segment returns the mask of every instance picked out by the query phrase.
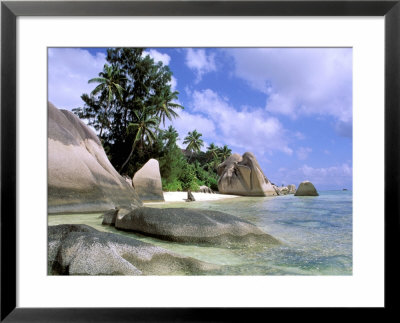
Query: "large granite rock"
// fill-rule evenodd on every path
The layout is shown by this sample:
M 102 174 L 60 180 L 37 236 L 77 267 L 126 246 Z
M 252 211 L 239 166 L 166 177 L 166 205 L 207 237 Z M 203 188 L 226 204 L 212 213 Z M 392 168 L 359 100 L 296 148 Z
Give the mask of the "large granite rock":
M 229 157 L 222 163 L 218 167 L 218 174 L 220 177 L 218 183 L 218 189 L 221 194 L 230 194 L 248 196 L 274 196 L 279 194 L 268 179 L 263 172 L 254 155 L 250 152 L 246 152 L 243 156 L 235 153 Z
M 114 226 L 116 221 L 117 215 L 121 216 L 120 217 L 130 212 L 132 210 L 130 209 L 120 209 L 116 208 L 105 212 L 100 218 L 103 218 L 102 224 L 105 225 L 107 225 Z
M 296 191 L 296 186 L 293 184 L 289 184 L 287 187 L 289 191 L 288 194 L 294 194 Z
M 297 190 L 296 191 L 295 196 L 317 196 L 319 195 L 316 189 L 312 183 L 308 181 L 305 181 L 301 182 Z
M 289 190 L 288 187 L 284 186 L 282 187 L 280 187 L 278 188 L 280 192 L 280 195 L 285 195 L 289 194 Z
M 204 193 L 214 194 L 214 191 L 210 188 L 207 186 L 203 185 L 199 187 L 199 192 Z
M 281 195 L 281 192 L 279 187 L 272 183 L 271 183 L 274 190 L 275 190 L 276 194 L 277 195 Z
M 200 274 L 208 270 L 215 270 L 218 266 L 202 262 L 190 257 L 181 256 L 159 247 L 131 238 L 116 234 L 101 232 L 87 225 L 58 225 L 48 227 L 48 274 L 53 275 L 148 275 L 181 274 Z
M 132 180 L 132 184 L 141 200 L 144 201 L 164 201 L 160 171 L 158 161 L 154 159 L 150 159 L 142 168 L 135 173 Z
M 55 213 L 92 212 L 104 211 L 118 207 L 132 208 L 143 205 L 133 188 L 118 173 L 110 163 L 96 134 L 76 116 L 72 112 L 55 108 L 52 104 L 48 102 L 48 213 Z
M 120 209 L 116 208 L 105 212 L 102 217 L 103 217 L 102 225 L 115 225 L 116 218 L 119 210 Z
M 240 219 L 234 216 L 221 212 L 209 210 L 182 208 L 171 208 L 161 209 L 144 207 L 140 207 L 123 216 L 117 216 L 115 227 L 118 229 L 132 231 L 170 241 L 181 242 L 196 243 L 215 244 L 224 245 L 228 243 L 254 243 L 279 244 L 278 240 L 264 232 L 251 223 Z

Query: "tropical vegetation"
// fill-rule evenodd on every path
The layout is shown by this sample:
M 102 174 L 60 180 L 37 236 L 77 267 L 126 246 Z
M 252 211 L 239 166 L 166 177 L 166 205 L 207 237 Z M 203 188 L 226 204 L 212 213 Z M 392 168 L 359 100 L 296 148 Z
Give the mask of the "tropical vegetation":
M 72 111 L 84 120 L 98 132 L 100 139 L 109 159 L 113 165 L 120 173 L 131 177 L 139 169 L 152 157 L 159 161 L 162 180 L 164 190 L 177 191 L 190 189 L 194 191 L 198 190 L 200 185 L 205 185 L 217 191 L 217 166 L 231 154 L 231 149 L 226 145 L 219 147 L 212 143 L 203 152 L 204 144 L 201 134 L 195 129 L 191 131 L 180 141 L 178 133 L 173 126 L 173 120 L 179 117 L 179 111 L 184 108 L 178 101 L 179 92 L 175 91 L 171 88 L 172 71 L 160 62 L 155 62 L 149 55 L 145 55 L 144 48 L 112 48 L 107 50 L 107 62 L 97 76 L 87 81 L 96 85 L 92 92 L 81 96 L 84 105 Z M 184 149 L 179 148 L 178 142 L 182 142 Z M 164 128 L 168 120 L 170 125 Z

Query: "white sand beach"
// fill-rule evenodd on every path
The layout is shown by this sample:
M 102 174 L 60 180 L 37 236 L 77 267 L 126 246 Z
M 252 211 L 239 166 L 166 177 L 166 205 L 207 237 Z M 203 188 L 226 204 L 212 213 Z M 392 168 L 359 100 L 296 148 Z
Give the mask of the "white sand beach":
M 231 195 L 215 193 L 213 194 L 209 193 L 193 192 L 192 193 L 196 201 L 210 201 L 223 199 L 227 199 L 239 197 L 240 196 L 235 195 Z M 163 192 L 165 202 L 184 202 L 187 198 L 187 192 Z M 163 202 L 147 202 L 143 204 L 154 204 L 165 203 Z

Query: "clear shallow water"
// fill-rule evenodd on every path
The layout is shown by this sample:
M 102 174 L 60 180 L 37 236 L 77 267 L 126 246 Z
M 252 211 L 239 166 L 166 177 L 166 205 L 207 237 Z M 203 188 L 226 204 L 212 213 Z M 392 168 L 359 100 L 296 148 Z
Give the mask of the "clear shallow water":
M 200 208 L 222 211 L 246 220 L 254 224 L 281 241 L 283 245 L 275 246 L 263 246 L 207 247 L 168 242 L 131 233 L 117 230 L 113 227 L 101 225 L 102 219 L 100 214 L 48 215 L 48 221 L 49 225 L 72 223 L 89 225 L 101 231 L 111 232 L 134 238 L 157 245 L 178 253 L 196 258 L 200 260 L 222 265 L 221 269 L 208 274 L 215 275 L 352 275 L 352 191 L 324 191 L 317 197 L 297 197 L 290 195 L 275 197 L 243 197 L 218 201 L 202 202 L 155 204 L 149 206 L 160 208 L 177 207 Z

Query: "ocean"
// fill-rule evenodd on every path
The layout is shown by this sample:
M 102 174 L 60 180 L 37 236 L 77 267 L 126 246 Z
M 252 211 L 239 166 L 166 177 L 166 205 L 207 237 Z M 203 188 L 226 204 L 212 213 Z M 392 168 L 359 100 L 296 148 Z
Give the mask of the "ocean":
M 213 275 L 352 275 L 352 191 L 321 191 L 319 197 L 298 197 L 291 195 L 272 197 L 242 197 L 222 200 L 185 203 L 171 203 L 148 205 L 157 208 L 177 207 L 200 208 L 221 211 L 237 216 L 254 224 L 281 241 L 282 245 L 274 246 L 256 246 L 240 245 L 217 247 L 205 246 L 168 242 L 128 232 L 120 231 L 113 227 L 101 225 L 102 219 L 100 214 L 48 215 L 48 225 L 65 224 L 87 224 L 98 230 L 116 233 L 131 237 L 160 246 L 172 251 L 204 261 L 221 265 L 220 269 L 206 274 Z

